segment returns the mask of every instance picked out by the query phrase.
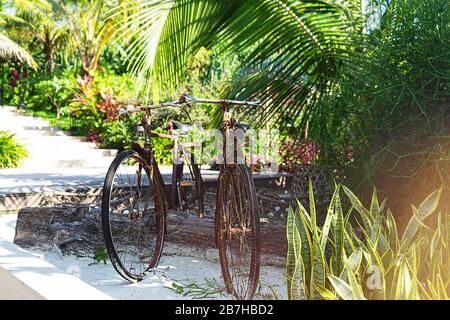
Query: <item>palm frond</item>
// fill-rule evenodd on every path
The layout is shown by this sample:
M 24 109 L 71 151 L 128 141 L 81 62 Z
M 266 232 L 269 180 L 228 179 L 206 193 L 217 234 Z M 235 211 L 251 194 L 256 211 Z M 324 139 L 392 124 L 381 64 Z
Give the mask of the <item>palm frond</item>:
M 228 89 L 229 95 L 242 99 L 246 99 L 256 96 L 266 103 L 264 111 L 267 119 L 271 118 L 288 117 L 293 120 L 301 119 L 298 128 L 303 128 L 310 112 L 318 105 L 322 97 L 332 90 L 341 68 L 354 54 L 355 28 L 357 21 L 349 18 L 346 7 L 339 6 L 321 1 L 312 1 L 304 2 L 284 0 L 266 0 L 257 2 L 249 1 L 234 15 L 221 38 L 229 43 L 233 43 L 232 52 L 238 52 L 248 48 L 253 48 L 243 62 L 241 71 Z
M 256 96 L 264 102 L 267 117 L 284 115 L 296 119 L 307 119 L 308 113 L 317 106 L 322 96 L 332 90 L 341 67 L 349 61 L 354 54 L 354 35 L 358 32 L 360 12 L 359 1 L 354 0 L 324 1 L 315 0 L 305 1 L 283 0 L 238 1 L 200 0 L 148 0 L 133 2 L 134 13 L 119 30 L 119 39 L 131 41 L 128 51 L 130 69 L 137 75 L 140 82 L 152 87 L 153 98 L 157 100 L 160 95 L 172 91 L 184 79 L 185 65 L 188 58 L 202 46 L 219 49 L 220 54 L 227 55 L 246 54 L 240 68 L 224 94 L 230 97 L 245 99 Z
M 126 23 L 119 27 L 116 33 L 121 42 L 130 42 L 127 52 L 130 70 L 137 76 L 138 84 L 144 83 L 147 93 L 153 92 L 152 98 L 158 100 L 159 96 L 173 90 L 184 78 L 186 60 L 201 47 L 210 45 L 226 21 L 231 15 L 240 2 L 236 0 L 227 1 L 209 0 L 149 0 L 143 1 L 137 0 L 120 7 L 116 11 L 112 16 L 116 15 L 126 10 L 134 13 L 128 16 Z
M 26 64 L 36 70 L 38 66 L 32 57 L 28 52 L 13 41 L 4 35 L 0 33 L 0 58 L 5 59 L 10 59 L 17 60 L 22 63 Z

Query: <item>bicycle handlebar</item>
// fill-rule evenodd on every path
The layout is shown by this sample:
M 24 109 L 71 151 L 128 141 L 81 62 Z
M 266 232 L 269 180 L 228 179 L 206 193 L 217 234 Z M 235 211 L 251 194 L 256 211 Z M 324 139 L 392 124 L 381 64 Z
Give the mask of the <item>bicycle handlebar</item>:
M 195 103 L 218 104 L 228 106 L 234 106 L 232 105 L 241 106 L 250 106 L 254 108 L 260 106 L 260 100 L 250 101 L 228 100 L 221 99 L 223 100 L 200 98 L 198 98 L 184 94 L 177 101 L 167 102 L 155 105 L 141 106 L 128 106 L 119 110 L 118 118 L 128 114 L 144 111 L 148 109 L 154 109 L 170 107 L 178 108 Z
M 141 106 L 137 106 L 129 105 L 124 108 L 121 108 L 119 111 L 118 119 L 127 114 L 135 113 L 144 111 L 148 109 L 155 109 L 172 107 L 175 108 L 180 108 L 183 106 L 177 101 L 173 101 L 175 102 L 169 102 L 163 103 L 156 105 Z
M 260 100 L 250 101 L 229 100 L 223 99 L 219 99 L 221 100 L 214 99 L 198 98 L 184 94 L 179 99 L 180 103 L 186 102 L 189 103 L 201 103 L 218 104 L 230 106 L 232 105 L 245 106 L 249 106 L 256 107 L 260 106 Z

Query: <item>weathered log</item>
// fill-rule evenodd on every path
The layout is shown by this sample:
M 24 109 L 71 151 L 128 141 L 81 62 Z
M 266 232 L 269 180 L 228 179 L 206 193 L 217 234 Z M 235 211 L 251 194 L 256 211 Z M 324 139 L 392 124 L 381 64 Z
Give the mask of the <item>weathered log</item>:
M 61 250 L 62 254 L 75 254 L 81 256 L 91 255 L 99 247 L 104 247 L 104 243 L 101 225 L 100 210 L 86 205 L 70 205 L 72 206 L 25 208 L 19 211 L 14 242 L 20 246 L 25 248 L 46 250 L 53 249 Z M 169 211 L 167 215 L 167 227 L 166 242 L 202 249 L 215 248 L 214 220 L 209 218 L 199 218 L 192 214 Z M 263 223 L 261 227 L 261 245 L 262 253 L 271 256 L 278 256 L 278 259 L 283 260 L 287 249 L 284 225 Z

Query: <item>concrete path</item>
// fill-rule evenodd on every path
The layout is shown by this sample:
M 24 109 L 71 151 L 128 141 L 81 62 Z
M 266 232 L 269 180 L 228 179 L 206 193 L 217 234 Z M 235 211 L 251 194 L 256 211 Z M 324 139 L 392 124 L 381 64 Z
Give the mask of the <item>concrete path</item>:
M 101 184 L 109 165 L 114 157 L 116 150 L 109 150 L 97 149 L 95 143 L 86 142 L 81 138 L 68 135 L 58 128 L 50 126 L 48 122 L 41 119 L 18 113 L 14 107 L 0 107 L 0 130 L 8 130 L 16 135 L 17 139 L 26 145 L 30 155 L 22 164 L 20 168 L 6 169 L 0 169 L 0 194 L 39 192 L 62 189 L 69 187 Z

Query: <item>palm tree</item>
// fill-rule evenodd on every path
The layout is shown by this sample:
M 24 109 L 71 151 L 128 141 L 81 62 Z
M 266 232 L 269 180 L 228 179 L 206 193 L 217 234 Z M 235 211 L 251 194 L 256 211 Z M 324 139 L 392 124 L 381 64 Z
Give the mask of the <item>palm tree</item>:
M 24 63 L 31 67 L 35 69 L 37 68 L 37 64 L 32 57 L 28 52 L 6 36 L 0 33 L 0 58 L 7 60 L 17 60 L 22 63 Z
M 120 6 L 128 2 L 125 0 L 79 0 L 75 1 L 71 0 L 60 0 L 65 13 L 68 25 L 70 29 L 70 36 L 73 44 L 79 55 L 82 65 L 82 73 L 93 75 L 98 68 L 100 56 L 102 52 L 108 43 L 114 31 L 115 19 L 107 19 L 107 14 L 116 6 Z M 121 17 L 121 14 L 116 17 Z
M 201 47 L 209 47 L 225 55 L 248 52 L 235 76 L 235 82 L 229 86 L 226 95 L 244 99 L 258 96 L 265 104 L 265 116 L 270 117 L 288 115 L 291 120 L 300 119 L 299 127 L 304 126 L 311 110 L 317 107 L 322 97 L 332 90 L 341 71 L 354 56 L 356 36 L 361 36 L 361 0 L 257 0 L 136 0 L 127 4 L 126 10 L 135 11 L 118 28 L 119 37 L 130 44 L 127 51 L 130 70 L 138 76 L 138 82 L 145 83 L 154 100 L 176 88 L 184 79 L 186 60 Z M 125 8 L 119 7 L 117 13 Z
M 50 74 L 54 69 L 57 50 L 60 49 L 67 42 L 68 30 L 67 24 L 63 22 L 64 17 L 62 9 L 58 1 L 50 0 L 11 0 L 10 3 L 14 9 L 14 15 L 2 13 L 0 17 L 3 25 L 3 29 L 20 35 L 20 37 L 30 39 L 32 43 L 38 45 L 44 57 L 45 70 Z

